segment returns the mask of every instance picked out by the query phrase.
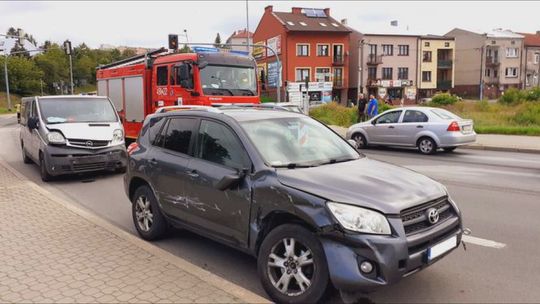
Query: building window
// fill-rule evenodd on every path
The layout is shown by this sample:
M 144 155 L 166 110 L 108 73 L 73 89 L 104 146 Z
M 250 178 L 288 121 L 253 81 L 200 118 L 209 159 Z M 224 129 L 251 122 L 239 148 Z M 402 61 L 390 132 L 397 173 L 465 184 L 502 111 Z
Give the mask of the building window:
M 430 51 L 423 51 L 423 62 L 431 62 L 432 60 L 432 52 Z
M 490 77 L 490 72 L 491 70 L 490 69 L 486 69 L 485 74 L 486 77 Z
M 409 56 L 409 45 L 398 45 L 398 56 Z
M 306 77 L 308 78 L 308 81 L 310 81 L 310 69 L 308 68 L 297 68 L 296 71 L 296 80 L 297 82 L 301 81 L 305 81 Z
M 506 48 L 506 57 L 510 58 L 514 58 L 518 57 L 518 48 Z
M 297 56 L 309 56 L 309 44 L 297 44 Z
M 444 46 L 446 47 L 450 47 L 450 43 L 449 42 L 445 42 Z
M 518 69 L 514 67 L 510 67 L 505 69 L 505 76 L 508 78 L 513 78 L 518 76 L 517 69 L 518 71 Z
M 429 47 L 430 46 L 430 42 L 425 42 L 424 45 L 425 47 Z
M 495 69 L 493 71 L 493 76 L 494 78 L 498 77 L 498 71 L 499 70 Z
M 540 53 L 535 53 L 534 58 L 534 63 L 537 64 L 540 62 Z
M 327 44 L 319 44 L 321 45 L 317 45 L 317 56 L 329 56 L 329 45 Z
M 341 68 L 334 68 L 334 82 L 333 80 L 334 86 L 339 86 L 339 87 L 343 86 L 343 69 Z
M 401 80 L 407 80 L 408 78 L 408 68 L 404 67 L 400 67 L 399 69 L 398 67 L 398 79 Z
M 369 67 L 368 70 L 368 80 L 376 80 L 377 78 L 377 68 L 375 67 Z
M 431 82 L 431 71 L 423 71 L 422 74 L 422 81 L 425 82 Z
M 370 44 L 369 47 L 369 54 L 371 55 L 375 55 L 373 56 L 377 55 L 377 45 L 375 44 Z
M 493 39 L 491 42 L 492 45 L 495 45 L 496 43 L 495 39 L 494 41 Z
M 383 55 L 388 56 L 392 56 L 393 54 L 393 45 L 385 44 L 383 44 L 382 47 Z
M 393 69 L 391 68 L 382 68 L 382 79 L 389 80 L 391 80 L 393 75 Z
M 316 68 L 316 81 L 319 82 L 327 82 L 331 81 L 331 79 L 330 68 Z

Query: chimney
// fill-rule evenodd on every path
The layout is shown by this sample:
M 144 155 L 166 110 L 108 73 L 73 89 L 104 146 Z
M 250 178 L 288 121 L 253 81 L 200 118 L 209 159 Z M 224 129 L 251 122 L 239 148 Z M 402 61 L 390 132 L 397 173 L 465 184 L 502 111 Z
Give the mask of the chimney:
M 328 18 L 330 15 L 330 8 L 326 8 L 325 7 L 324 12 Z
M 273 6 L 271 5 L 269 5 L 264 8 L 265 12 L 271 13 L 272 11 L 273 13 Z
M 345 18 L 343 19 L 341 19 L 341 23 L 344 25 L 347 25 L 347 19 Z
M 302 8 L 298 7 L 292 7 L 292 13 L 295 14 L 301 14 L 301 12 Z

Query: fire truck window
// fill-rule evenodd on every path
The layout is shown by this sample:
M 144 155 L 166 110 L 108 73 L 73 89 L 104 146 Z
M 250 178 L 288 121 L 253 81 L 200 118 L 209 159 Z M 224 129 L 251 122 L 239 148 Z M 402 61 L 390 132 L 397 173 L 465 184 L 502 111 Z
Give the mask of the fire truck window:
M 167 66 L 157 67 L 157 85 L 160 86 L 164 86 L 168 84 L 168 68 Z

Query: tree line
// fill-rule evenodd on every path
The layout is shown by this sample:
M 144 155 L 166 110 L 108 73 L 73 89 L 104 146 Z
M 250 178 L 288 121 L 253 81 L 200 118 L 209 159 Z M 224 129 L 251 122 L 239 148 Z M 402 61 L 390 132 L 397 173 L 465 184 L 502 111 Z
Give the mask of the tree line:
M 70 79 L 69 64 L 69 58 L 60 44 L 50 41 L 46 41 L 38 47 L 45 51 L 38 54 L 28 52 L 21 41 L 17 41 L 11 50 L 5 50 L 5 53 L 21 52 L 8 56 L 0 56 L 0 90 L 5 91 L 5 76 L 3 71 L 4 61 L 7 57 L 10 92 L 21 95 L 43 94 L 62 94 L 63 90 L 69 86 Z M 121 52 L 117 49 L 91 49 L 84 42 L 73 48 L 72 53 L 74 86 L 96 85 L 96 67 L 133 56 L 136 54 L 134 49 L 128 48 Z M 37 46 L 37 41 L 32 35 L 24 34 L 25 39 Z M 15 36 L 21 31 L 11 27 L 5 34 Z

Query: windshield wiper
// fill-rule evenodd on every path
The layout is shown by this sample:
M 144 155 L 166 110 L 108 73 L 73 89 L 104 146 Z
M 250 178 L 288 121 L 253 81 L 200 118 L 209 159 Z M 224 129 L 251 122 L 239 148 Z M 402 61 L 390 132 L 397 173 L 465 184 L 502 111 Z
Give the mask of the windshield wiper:
M 324 165 L 337 163 L 350 161 L 355 160 L 356 160 L 356 158 L 346 157 L 339 159 L 329 159 L 328 161 L 320 163 L 319 165 Z
M 313 167 L 313 165 L 302 165 L 295 163 L 288 163 L 290 164 L 282 165 L 277 165 L 272 167 L 277 168 L 286 168 L 291 169 L 300 168 L 304 168 Z
M 251 94 L 248 96 L 254 96 L 256 95 L 252 90 L 248 89 L 235 89 L 242 92 L 248 92 Z

